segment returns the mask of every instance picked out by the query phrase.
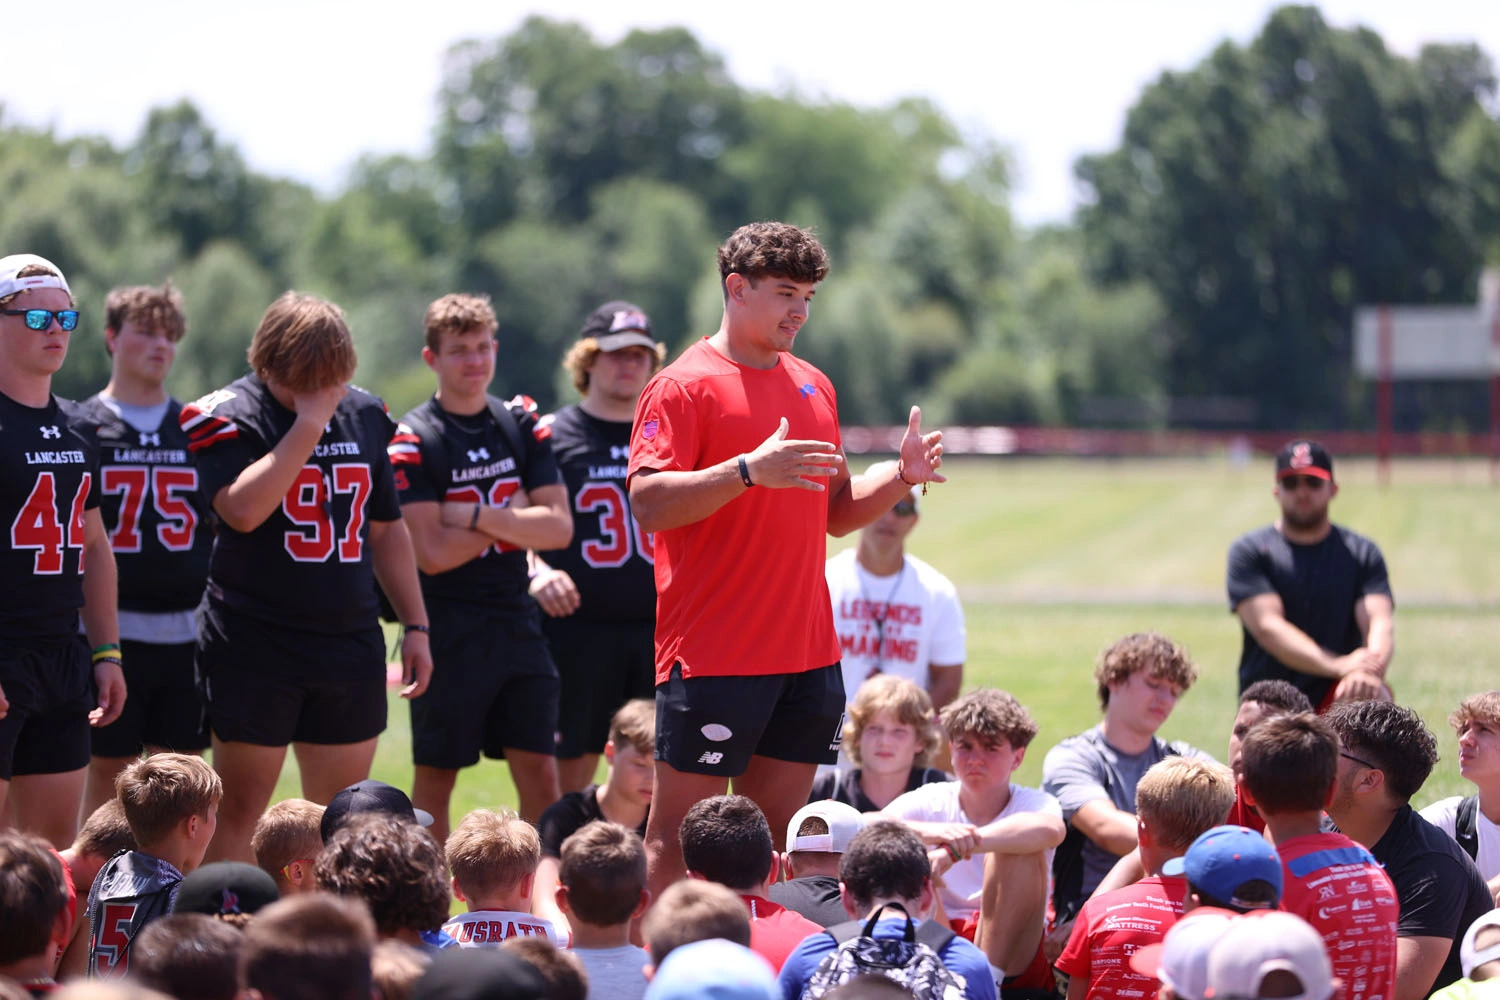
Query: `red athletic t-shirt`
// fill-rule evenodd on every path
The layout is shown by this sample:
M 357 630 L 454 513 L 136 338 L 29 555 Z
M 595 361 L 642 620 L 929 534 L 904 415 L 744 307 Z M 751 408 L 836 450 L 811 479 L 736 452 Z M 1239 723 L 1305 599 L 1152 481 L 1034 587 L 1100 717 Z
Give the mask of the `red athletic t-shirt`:
M 764 897 L 740 895 L 750 914 L 751 941 L 750 948 L 773 966 L 779 974 L 788 957 L 807 936 L 824 932 L 823 926 Z
M 1139 975 L 1130 968 L 1129 958 L 1142 947 L 1162 942 L 1168 930 L 1181 917 L 1187 890 L 1186 879 L 1179 876 L 1151 876 L 1131 885 L 1088 899 L 1080 910 L 1067 944 L 1055 967 L 1070 976 L 1088 979 L 1088 1000 L 1139 1000 L 1143 997 L 1155 997 L 1158 984 L 1155 979 Z
M 1343 1000 L 1392 1000 L 1395 996 L 1397 933 L 1400 906 L 1391 880 L 1366 849 L 1340 833 L 1323 833 L 1287 839 L 1276 847 L 1284 868 L 1284 885 L 1280 908 L 1303 918 L 1323 935 L 1334 974 L 1344 982 Z
M 666 682 L 674 662 L 681 662 L 683 675 L 734 676 L 797 673 L 833 665 L 840 657 L 825 575 L 828 492 L 752 487 L 699 522 L 654 533 L 654 553 L 657 594 L 656 681 Z M 813 366 L 784 352 L 773 369 L 761 370 L 738 365 L 701 339 L 653 378 L 639 400 L 632 432 L 629 471 L 698 471 L 755 450 L 787 418 L 790 438 L 840 443 L 836 400 L 831 381 Z

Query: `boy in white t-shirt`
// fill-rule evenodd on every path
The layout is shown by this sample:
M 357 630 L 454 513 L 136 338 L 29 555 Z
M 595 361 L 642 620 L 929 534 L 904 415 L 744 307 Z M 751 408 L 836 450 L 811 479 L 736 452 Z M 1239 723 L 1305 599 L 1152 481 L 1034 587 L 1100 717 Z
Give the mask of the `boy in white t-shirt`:
M 1458 737 L 1460 775 L 1476 785 L 1476 803 L 1466 803 L 1465 797 L 1457 796 L 1436 801 L 1419 811 L 1421 816 L 1456 840 L 1474 860 L 1494 896 L 1500 899 L 1500 745 L 1500 690 L 1470 695 L 1448 719 Z M 1457 823 L 1462 810 L 1466 822 Z
M 652 962 L 647 952 L 629 941 L 631 922 L 643 914 L 651 898 L 645 888 L 647 869 L 645 847 L 639 835 L 622 825 L 603 821 L 592 821 L 567 838 L 562 845 L 559 887 L 556 891 L 557 902 L 572 927 L 574 951 L 587 973 L 590 997 L 614 1000 L 641 1000 L 647 985 L 642 969 Z
M 466 903 L 470 911 L 450 919 L 441 929 L 465 948 L 497 947 L 511 937 L 544 936 L 558 948 L 570 947 L 570 937 L 559 933 L 550 921 L 530 913 L 535 875 L 540 859 L 540 840 L 535 828 L 511 812 L 503 814 L 479 808 L 467 814 L 450 835 L 444 848 L 451 873 L 454 897 Z
M 1058 801 L 1038 790 L 1010 783 L 1038 729 L 1036 723 L 1010 693 L 986 687 L 959 698 L 942 711 L 940 723 L 951 746 L 956 781 L 929 784 L 899 796 L 881 812 L 910 826 L 931 846 L 934 879 L 941 881 L 939 898 L 951 925 L 985 952 L 1007 989 L 1050 989 L 1052 972 L 1040 952 L 1053 851 L 1066 835 Z

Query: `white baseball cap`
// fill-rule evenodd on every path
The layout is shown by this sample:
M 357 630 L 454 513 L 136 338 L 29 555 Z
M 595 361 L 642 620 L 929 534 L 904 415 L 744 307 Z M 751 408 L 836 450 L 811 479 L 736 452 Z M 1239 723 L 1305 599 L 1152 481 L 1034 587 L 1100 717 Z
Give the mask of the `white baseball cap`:
M 1322 936 L 1302 918 L 1284 911 L 1255 911 L 1234 921 L 1212 949 L 1209 956 L 1207 998 L 1258 997 L 1265 978 L 1271 973 L 1279 971 L 1293 974 L 1302 990 L 1283 1000 L 1330 1000 L 1335 990 L 1331 966 Z
M 1162 942 L 1144 946 L 1131 955 L 1129 962 L 1131 969 L 1140 975 L 1156 978 L 1175 993 L 1181 1000 L 1203 1000 L 1208 986 L 1208 960 L 1213 947 L 1228 930 L 1239 914 L 1217 907 L 1199 907 L 1185 915 L 1169 929 Z
M 1493 944 L 1483 949 L 1476 948 L 1476 941 L 1479 931 L 1486 927 L 1500 927 L 1500 909 L 1495 909 L 1483 914 L 1469 927 L 1462 940 L 1460 954 L 1462 970 L 1465 978 L 1472 978 L 1472 973 L 1478 966 L 1500 959 L 1500 943 Z
M 786 841 L 787 852 L 806 851 L 833 853 L 842 853 L 846 851 L 851 841 L 865 826 L 864 816 L 851 806 L 834 800 L 822 800 L 805 805 L 794 814 L 789 823 Z M 822 819 L 828 827 L 828 834 L 797 835 L 804 821 L 814 817 Z
M 71 295 L 71 291 L 61 269 L 44 258 L 33 254 L 21 253 L 0 258 L 0 299 L 28 290 L 44 288 L 58 288 Z M 22 278 L 17 276 L 20 271 L 32 265 L 39 265 L 52 270 L 54 274 L 33 275 Z

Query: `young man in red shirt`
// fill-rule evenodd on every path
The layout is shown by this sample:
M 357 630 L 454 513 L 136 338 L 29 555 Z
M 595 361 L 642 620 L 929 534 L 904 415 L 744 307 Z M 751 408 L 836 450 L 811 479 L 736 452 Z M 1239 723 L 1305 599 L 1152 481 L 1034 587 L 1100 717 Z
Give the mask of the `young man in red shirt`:
M 1084 903 L 1056 968 L 1069 976 L 1068 1000 L 1111 1000 L 1136 996 L 1155 987 L 1151 979 L 1133 971 L 1129 963 L 1130 954 L 1145 946 L 1159 943 L 1182 913 L 1188 889 L 1184 876 L 1160 874 L 1164 863 L 1184 854 L 1200 835 L 1223 822 L 1235 799 L 1233 777 L 1221 764 L 1175 755 L 1152 766 L 1140 780 L 1135 794 L 1140 857 L 1150 876 L 1120 889 L 1095 896 Z
M 821 933 L 823 926 L 769 899 L 768 887 L 780 879 L 779 855 L 772 849 L 772 834 L 765 816 L 752 800 L 740 795 L 720 795 L 700 801 L 689 810 L 680 827 L 682 854 L 690 876 L 719 883 L 736 892 L 748 910 L 751 923 L 750 948 L 769 962 L 778 972 L 792 951 L 809 935 Z
M 1244 738 L 1241 768 L 1244 795 L 1258 810 L 1285 866 L 1281 908 L 1308 921 L 1324 937 L 1335 974 L 1343 980 L 1346 1000 L 1396 996 L 1398 902 L 1395 888 L 1383 869 L 1365 848 L 1341 833 L 1322 832 L 1322 813 L 1333 797 L 1340 750 L 1337 736 L 1327 722 L 1310 713 L 1274 717 L 1256 725 Z
M 823 570 L 827 534 L 844 535 L 878 518 L 917 485 L 941 481 L 941 434 L 921 434 L 919 409 L 913 406 L 896 467 L 874 478 L 850 479 L 841 447 L 835 394 L 828 377 L 791 353 L 818 285 L 828 273 L 827 252 L 809 232 L 783 223 L 765 222 L 740 227 L 717 252 L 725 304 L 721 327 L 652 378 L 638 403 L 631 441 L 629 496 L 640 528 L 655 533 L 657 726 L 655 788 L 646 838 L 653 897 L 683 873 L 678 826 L 693 802 L 725 792 L 730 781 L 761 807 L 777 837 L 807 798 L 817 764 L 835 762 L 845 703 L 836 632 Z

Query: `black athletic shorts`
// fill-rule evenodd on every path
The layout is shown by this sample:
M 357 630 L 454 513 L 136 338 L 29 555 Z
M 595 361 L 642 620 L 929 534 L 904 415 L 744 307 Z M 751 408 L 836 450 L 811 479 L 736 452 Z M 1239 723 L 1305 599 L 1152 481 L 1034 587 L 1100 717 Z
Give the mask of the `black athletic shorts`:
M 376 737 L 385 729 L 387 715 L 385 650 L 382 629 L 375 623 L 362 632 L 332 635 L 280 628 L 217 608 L 206 608 L 202 614 L 195 666 L 206 700 L 210 727 L 218 740 L 280 747 L 295 742 L 334 745 L 356 743 Z
M 90 749 L 88 714 L 97 706 L 97 696 L 87 639 L 80 635 L 33 642 L 7 642 L 0 646 L 0 683 L 10 707 L 0 723 L 0 781 L 20 776 L 66 773 L 88 766 Z
M 433 601 L 427 605 L 434 667 L 432 682 L 423 696 L 410 701 L 413 759 L 417 765 L 454 770 L 477 763 L 481 755 L 499 759 L 507 748 L 546 754 L 555 751 L 559 689 L 558 674 L 541 633 L 537 608 L 530 601 L 500 609 Z
M 837 759 L 846 705 L 841 665 L 837 664 L 801 673 L 748 676 L 683 678 L 679 664 L 674 664 L 667 681 L 656 688 L 656 757 L 679 771 L 737 777 L 745 771 L 752 755 L 800 763 L 833 764 Z
M 557 757 L 569 759 L 602 752 L 614 713 L 628 700 L 655 697 L 654 622 L 594 622 L 573 617 L 554 618 L 543 615 L 542 626 L 561 680 Z
M 194 668 L 196 643 L 160 644 L 122 639 L 122 666 L 128 694 L 121 716 L 108 727 L 92 729 L 92 750 L 94 757 L 135 757 L 146 745 L 179 752 L 196 752 L 207 748 L 210 743 L 205 706 Z

